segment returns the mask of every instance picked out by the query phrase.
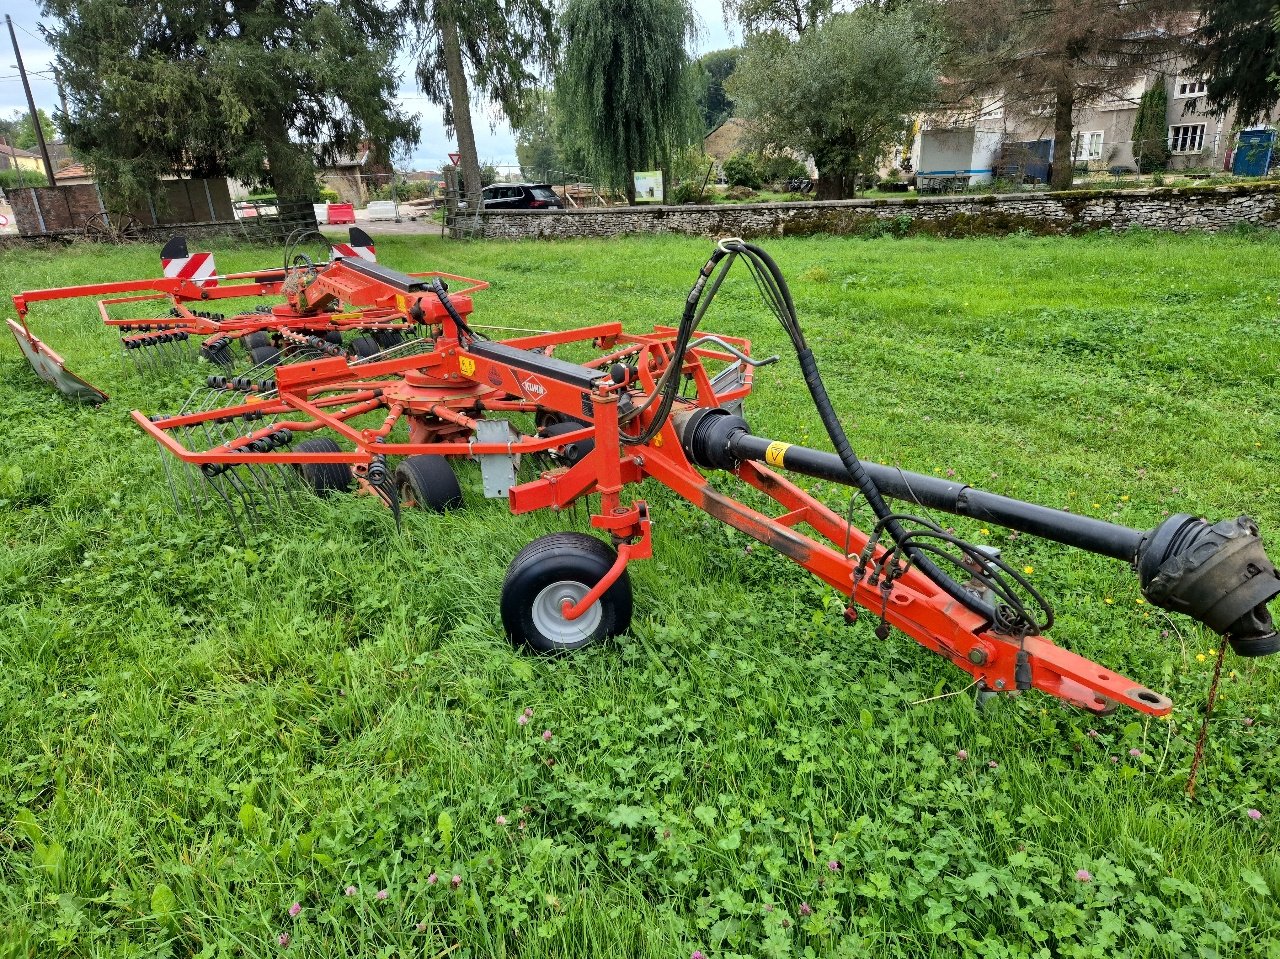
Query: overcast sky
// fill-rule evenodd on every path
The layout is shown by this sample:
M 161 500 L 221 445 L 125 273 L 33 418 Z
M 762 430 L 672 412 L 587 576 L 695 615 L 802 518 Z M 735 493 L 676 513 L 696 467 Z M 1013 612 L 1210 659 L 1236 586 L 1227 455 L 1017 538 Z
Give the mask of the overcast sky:
M 34 0 L 6 0 L 5 9 L 12 15 L 17 28 L 17 36 L 37 106 L 52 114 L 57 104 L 57 91 L 50 72 L 53 56 L 38 30 L 40 19 L 39 4 Z M 425 100 L 414 86 L 409 62 L 398 63 L 402 79 L 398 100 L 411 112 L 419 114 L 422 136 L 409 165 L 413 169 L 439 169 L 456 144 L 445 135 L 441 110 Z M 502 164 L 516 164 L 514 140 L 508 124 L 500 119 L 491 131 L 489 118 L 477 109 L 475 119 L 478 152 L 482 160 Z M 701 21 L 696 53 L 725 48 L 736 43 L 735 36 L 725 28 L 720 0 L 691 0 Z M 8 34 L 6 29 L 0 39 L 3 53 L 0 57 L 0 116 L 9 117 L 16 110 L 27 110 Z

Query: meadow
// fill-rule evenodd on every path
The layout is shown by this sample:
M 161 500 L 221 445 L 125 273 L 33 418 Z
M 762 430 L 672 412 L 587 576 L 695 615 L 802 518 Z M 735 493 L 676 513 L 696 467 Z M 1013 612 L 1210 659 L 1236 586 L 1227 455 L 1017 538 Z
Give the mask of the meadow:
M 1056 605 L 1055 640 L 1175 699 L 1172 717 L 1092 716 L 1036 692 L 977 705 L 966 676 L 900 634 L 877 640 L 872 616 L 847 626 L 839 597 L 781 558 L 650 485 L 656 557 L 632 567 L 637 614 L 627 635 L 567 657 L 533 658 L 504 640 L 496 606 L 506 564 L 525 543 L 549 531 L 586 528 L 582 511 L 513 517 L 467 476 L 468 508 L 444 514 L 406 513 L 402 532 L 372 497 L 319 498 L 243 537 L 219 513 L 175 514 L 154 445 L 128 419 L 128 411 L 172 412 L 207 370 L 194 363 L 168 376 L 126 370 L 91 301 L 32 307 L 31 328 L 113 398 L 97 409 L 69 405 L 33 376 L 6 333 L 0 350 L 0 957 L 692 957 L 1280 957 L 1280 718 L 1277 662 L 1228 656 L 1194 800 L 1185 789 L 1217 649 L 1216 636 L 1141 602 L 1135 575 L 1120 563 L 956 519 L 960 533 L 999 546 Z M 1217 236 L 1148 234 L 958 240 L 821 238 L 764 241 L 788 275 L 810 344 L 860 456 L 1146 529 L 1175 512 L 1255 517 L 1280 558 L 1280 233 L 1257 231 Z M 441 269 L 488 279 L 474 321 L 542 330 L 616 319 L 635 331 L 675 321 L 711 241 L 682 238 L 543 243 L 467 243 L 405 236 L 378 241 L 379 260 L 400 270 Z M 746 414 L 758 434 L 828 448 L 785 338 L 744 273 L 727 283 L 703 327 L 752 338 L 755 352 L 784 358 L 760 372 Z M 19 289 L 158 274 L 158 245 L 0 250 L 0 313 Z M 223 271 L 274 265 L 278 250 L 215 242 Z M 848 491 L 808 479 L 804 484 L 841 511 Z

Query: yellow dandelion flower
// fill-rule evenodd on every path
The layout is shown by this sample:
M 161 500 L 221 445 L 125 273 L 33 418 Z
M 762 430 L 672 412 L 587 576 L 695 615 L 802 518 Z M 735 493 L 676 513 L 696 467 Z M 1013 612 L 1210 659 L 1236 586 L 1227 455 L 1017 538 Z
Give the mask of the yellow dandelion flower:
M 1138 605 L 1142 605 L 1146 602 L 1143 598 L 1139 597 L 1135 599 L 1135 603 Z
M 1033 566 L 1027 565 L 1024 568 L 1024 573 L 1027 575 L 1032 575 L 1035 571 Z
M 1106 597 L 1105 599 L 1104 597 L 1104 603 L 1108 605 L 1112 605 L 1114 600 L 1110 597 Z
M 989 530 L 987 529 L 981 529 L 980 531 L 980 535 L 985 536 L 989 535 Z
M 1121 501 L 1125 502 L 1129 501 L 1130 497 L 1127 495 L 1123 495 L 1120 497 Z
M 1216 649 L 1212 649 L 1210 650 L 1209 651 L 1209 655 L 1214 656 L 1218 655 L 1218 650 Z
M 1100 508 L 1100 504 L 1098 503 L 1092 503 L 1092 508 L 1096 509 Z
M 1206 661 L 1206 656 L 1203 654 L 1197 654 L 1196 658 L 1197 662 L 1202 663 Z

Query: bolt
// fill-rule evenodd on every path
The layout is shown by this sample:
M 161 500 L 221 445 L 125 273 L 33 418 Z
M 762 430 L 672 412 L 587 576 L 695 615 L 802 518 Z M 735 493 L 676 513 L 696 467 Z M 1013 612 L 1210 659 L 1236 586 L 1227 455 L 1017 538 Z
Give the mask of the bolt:
M 976 665 L 985 665 L 988 661 L 988 656 L 985 650 L 979 647 L 975 647 L 969 651 L 968 656 L 969 661 Z
M 1004 689 L 1006 685 L 1004 679 L 998 679 L 995 684 L 996 688 L 1000 689 Z

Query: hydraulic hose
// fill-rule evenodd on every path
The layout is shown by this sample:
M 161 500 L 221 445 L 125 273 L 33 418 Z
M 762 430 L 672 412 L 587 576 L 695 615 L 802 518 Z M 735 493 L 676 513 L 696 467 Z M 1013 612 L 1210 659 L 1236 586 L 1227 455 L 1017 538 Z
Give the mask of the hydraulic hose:
M 804 380 L 826 432 L 852 483 L 864 497 L 885 531 L 915 566 L 933 582 L 968 609 L 982 617 L 990 624 L 1000 619 L 994 606 L 967 590 L 910 541 L 907 532 L 898 521 L 854 451 L 832 405 L 814 357 L 803 336 L 788 285 L 777 264 L 761 247 L 739 240 L 723 241 L 718 248 L 745 255 L 751 263 L 767 272 L 767 277 L 757 276 L 766 298 L 774 308 L 795 349 Z

